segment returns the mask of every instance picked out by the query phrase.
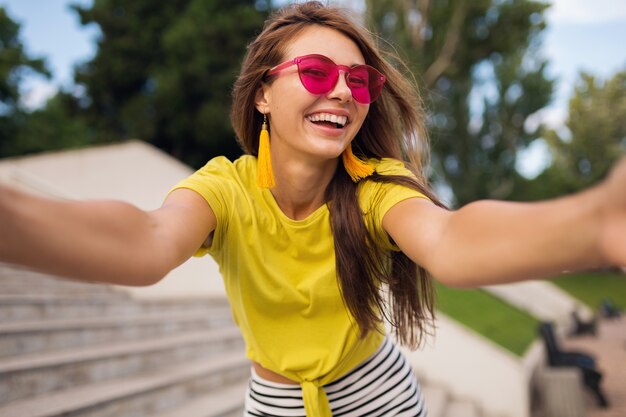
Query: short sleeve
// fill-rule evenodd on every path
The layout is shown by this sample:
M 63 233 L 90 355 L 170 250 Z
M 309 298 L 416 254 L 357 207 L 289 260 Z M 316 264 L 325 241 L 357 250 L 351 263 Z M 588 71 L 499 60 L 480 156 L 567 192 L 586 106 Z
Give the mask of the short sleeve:
M 412 198 L 419 198 L 428 199 L 428 197 L 419 191 L 399 184 L 389 183 L 382 183 L 371 180 L 364 180 L 359 185 L 359 201 L 369 233 L 382 248 L 389 250 L 398 251 L 399 249 L 391 239 L 384 229 L 382 224 L 384 216 L 393 206 L 402 201 Z M 415 178 L 414 174 L 404 166 L 403 162 L 398 160 L 387 158 L 383 158 L 376 164 L 375 171 L 381 175 L 406 176 Z

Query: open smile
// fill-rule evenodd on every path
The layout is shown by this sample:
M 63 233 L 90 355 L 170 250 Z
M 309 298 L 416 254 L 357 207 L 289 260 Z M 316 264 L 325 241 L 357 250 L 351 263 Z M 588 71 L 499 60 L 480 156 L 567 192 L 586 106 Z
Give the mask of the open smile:
M 328 113 L 321 112 L 312 114 L 305 117 L 308 121 L 320 127 L 324 127 L 334 129 L 343 129 L 349 122 L 348 116 L 339 115 Z

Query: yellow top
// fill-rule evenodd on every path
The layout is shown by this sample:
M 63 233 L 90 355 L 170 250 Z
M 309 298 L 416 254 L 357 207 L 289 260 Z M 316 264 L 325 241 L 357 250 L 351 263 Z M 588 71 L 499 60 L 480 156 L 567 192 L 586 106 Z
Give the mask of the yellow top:
M 330 417 L 331 413 L 325 393 L 321 387 L 344 375 L 375 352 L 382 342 L 383 332 L 372 332 L 364 339 L 360 339 L 357 326 L 343 302 L 336 273 L 334 246 L 328 206 L 324 204 L 303 220 L 293 220 L 282 212 L 269 190 L 256 187 L 257 158 L 247 155 L 232 162 L 223 157 L 213 159 L 191 176 L 177 184 L 175 188 L 188 188 L 197 192 L 208 202 L 218 221 L 211 246 L 199 248 L 196 257 L 209 253 L 218 263 L 230 302 L 234 318 L 241 330 L 247 347 L 247 357 L 270 370 L 301 383 L 307 416 Z M 423 194 L 406 187 L 363 180 L 360 184 L 359 199 L 368 229 L 384 249 L 398 250 L 382 227 L 382 219 L 387 210 L 400 201 L 413 197 L 426 198 Z M 379 174 L 412 175 L 398 160 L 373 161 Z

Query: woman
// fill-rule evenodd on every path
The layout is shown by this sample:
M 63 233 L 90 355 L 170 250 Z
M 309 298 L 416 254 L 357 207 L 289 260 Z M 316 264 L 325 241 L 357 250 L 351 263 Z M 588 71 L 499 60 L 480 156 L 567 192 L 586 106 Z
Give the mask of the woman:
M 419 386 L 396 346 L 385 337 L 381 317 L 389 317 L 400 341 L 415 347 L 433 316 L 433 293 L 427 271 L 446 285 L 466 287 L 547 276 L 560 271 L 626 263 L 626 161 L 622 161 L 605 182 L 582 193 L 557 200 L 532 204 L 482 201 L 453 212 L 443 209 L 426 186 L 423 161 L 427 156 L 422 111 L 412 86 L 380 54 L 370 36 L 339 10 L 312 2 L 287 7 L 276 14 L 249 48 L 233 93 L 232 123 L 246 155 L 233 162 L 218 157 L 175 187 L 159 209 L 148 213 L 121 202 L 54 202 L 0 186 L 0 259 L 75 278 L 129 285 L 152 285 L 192 255 L 211 254 L 219 264 L 235 318 L 242 331 L 253 368 L 246 400 L 246 415 L 355 416 L 359 415 L 426 416 Z M 391 295 L 389 306 L 378 294 L 383 283 Z

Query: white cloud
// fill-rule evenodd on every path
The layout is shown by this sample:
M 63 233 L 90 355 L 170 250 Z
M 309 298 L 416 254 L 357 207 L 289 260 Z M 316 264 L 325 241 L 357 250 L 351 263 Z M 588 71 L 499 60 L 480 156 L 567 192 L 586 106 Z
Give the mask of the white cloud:
M 57 86 L 51 82 L 39 79 L 29 79 L 22 88 L 23 88 L 20 100 L 22 106 L 29 110 L 34 110 L 42 108 L 46 103 L 48 99 L 56 94 L 58 90 Z
M 567 113 L 567 109 L 561 106 L 551 106 L 542 109 L 529 116 L 526 121 L 525 128 L 528 132 L 533 131 L 541 125 L 554 129 L 560 129 L 564 124 L 568 115 Z
M 548 167 L 549 167 L 552 161 L 547 143 L 542 139 L 537 139 L 530 144 L 528 148 L 519 153 L 516 163 L 516 169 L 520 174 L 528 179 L 533 179 L 543 172 Z
M 626 20 L 626 1 L 622 0 L 551 0 L 552 5 L 548 10 L 548 18 L 551 22 L 584 24 L 595 23 L 600 23 L 612 21 Z

